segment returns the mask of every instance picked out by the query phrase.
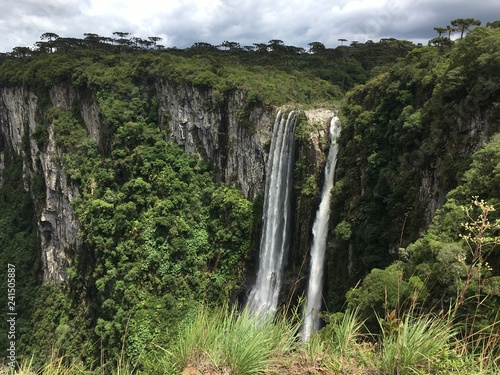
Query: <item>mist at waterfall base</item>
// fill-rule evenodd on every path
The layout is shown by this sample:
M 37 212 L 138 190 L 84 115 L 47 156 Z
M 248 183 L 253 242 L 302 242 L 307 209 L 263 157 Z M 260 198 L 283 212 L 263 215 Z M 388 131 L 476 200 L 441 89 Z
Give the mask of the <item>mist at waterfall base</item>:
M 278 298 L 282 281 L 285 256 L 290 246 L 291 202 L 294 152 L 294 137 L 296 117 L 293 111 L 286 116 L 280 111 L 276 116 L 270 150 L 266 180 L 263 214 L 263 225 L 260 245 L 259 264 L 255 285 L 250 291 L 247 303 L 247 308 L 252 315 L 273 316 L 277 310 Z
M 336 115 L 330 120 L 330 147 L 325 169 L 325 174 L 321 197 L 320 205 L 318 209 L 313 227 L 313 243 L 311 249 L 311 259 L 306 304 L 304 312 L 304 320 L 302 330 L 302 340 L 306 341 L 312 333 L 316 332 L 319 328 L 319 314 L 322 304 L 322 292 L 326 245 L 330 212 L 330 192 L 334 184 L 334 174 L 338 150 L 338 145 L 335 139 L 339 136 L 340 130 L 340 121 Z

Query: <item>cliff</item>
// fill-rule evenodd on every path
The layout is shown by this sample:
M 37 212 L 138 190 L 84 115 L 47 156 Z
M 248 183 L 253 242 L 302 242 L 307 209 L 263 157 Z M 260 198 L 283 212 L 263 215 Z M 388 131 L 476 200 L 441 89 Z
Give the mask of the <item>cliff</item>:
M 79 228 L 71 202 L 78 194 L 78 188 L 69 181 L 61 163 L 61 152 L 56 146 L 54 131 L 52 124 L 48 124 L 47 130 L 48 134 L 44 147 L 39 147 L 33 136 L 37 129 L 41 115 L 37 96 L 27 89 L 21 88 L 1 88 L 0 93 L 0 130 L 5 146 L 0 153 L 0 157 L 4 163 L 9 163 L 5 156 L 5 148 L 9 148 L 15 155 L 22 158 L 23 164 L 23 177 L 25 190 L 30 192 L 38 213 L 38 235 L 41 247 L 42 273 L 42 281 L 53 281 L 59 283 L 67 279 L 66 268 L 68 264 L 68 258 L 66 252 L 70 249 L 76 249 L 79 245 L 78 232 Z M 42 178 L 44 190 L 39 197 L 37 192 L 30 188 L 34 185 L 35 179 Z
M 332 248 L 332 258 L 349 260 L 340 264 L 330 261 L 328 282 L 332 310 L 342 305 L 344 293 L 374 268 L 382 269 L 401 257 L 400 252 L 425 233 L 435 214 L 445 203 L 447 194 L 461 184 L 471 161 L 472 155 L 483 146 L 488 139 L 500 129 L 500 117 L 497 109 L 500 87 L 491 80 L 495 64 L 491 56 L 491 46 L 477 44 L 477 39 L 496 31 L 479 29 L 471 34 L 475 37 L 465 39 L 446 55 L 433 48 L 417 48 L 389 69 L 366 83 L 358 86 L 346 95 L 346 105 L 343 112 L 344 124 L 339 142 L 338 182 L 333 191 L 333 205 L 338 209 L 333 211 L 332 230 L 335 235 Z
M 22 159 L 24 188 L 31 193 L 38 221 L 38 236 L 41 250 L 42 270 L 42 280 L 60 283 L 68 279 L 66 269 L 71 263 L 71 255 L 80 250 L 82 243 L 78 233 L 80 229 L 72 203 L 79 195 L 79 185 L 69 178 L 63 165 L 64 153 L 58 144 L 53 121 L 44 113 L 50 108 L 57 108 L 80 117 L 86 129 L 87 134 L 104 152 L 110 141 L 110 127 L 104 119 L 95 93 L 89 90 L 78 90 L 70 83 L 56 85 L 50 88 L 43 104 L 35 92 L 25 87 L 3 87 L 0 92 L 0 187 L 8 153 L 7 149 Z M 187 83 L 179 83 L 162 80 L 155 85 L 154 94 L 157 98 L 158 126 L 164 131 L 166 139 L 176 142 L 184 148 L 186 152 L 214 164 L 217 180 L 236 186 L 248 199 L 255 199 L 263 194 L 269 148 L 274 120 L 277 109 L 260 105 L 248 106 L 246 93 L 238 90 L 231 91 L 216 105 L 208 105 L 213 101 L 211 89 L 199 88 Z M 324 150 L 320 149 L 318 140 L 323 133 L 319 128 L 326 127 L 330 111 L 310 111 L 308 115 L 310 124 L 317 124 L 310 128 L 309 136 L 302 139 L 300 149 L 307 148 L 307 158 L 312 162 L 307 171 L 307 175 L 315 175 L 319 180 Z M 297 224 L 303 227 L 300 231 L 306 238 L 300 247 L 300 253 L 307 251 L 308 223 L 307 219 Z M 32 186 L 41 181 L 42 191 L 34 191 Z M 308 215 L 311 206 L 303 213 Z
M 267 155 L 265 148 L 270 142 L 274 120 L 275 110 L 261 106 L 254 106 L 247 110 L 247 93 L 237 90 L 231 91 L 218 103 L 214 105 L 206 105 L 212 103 L 212 89 L 197 88 L 190 84 L 169 82 L 165 79 L 157 83 L 157 91 L 159 106 L 159 122 L 161 127 L 166 128 L 167 139 L 175 142 L 183 146 L 187 153 L 196 154 L 201 158 L 212 161 L 216 166 L 219 180 L 236 185 L 247 198 L 253 199 L 263 192 Z M 248 110 L 247 117 L 243 120 L 240 115 Z

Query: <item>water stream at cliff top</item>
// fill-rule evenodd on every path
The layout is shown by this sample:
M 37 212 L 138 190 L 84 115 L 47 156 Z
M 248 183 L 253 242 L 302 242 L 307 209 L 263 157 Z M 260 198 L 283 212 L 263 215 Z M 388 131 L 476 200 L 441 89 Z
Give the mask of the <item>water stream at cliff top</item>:
M 271 316 L 276 312 L 283 273 L 284 264 L 290 244 L 291 202 L 291 195 L 293 171 L 294 145 L 295 113 L 291 112 L 286 116 L 280 112 L 277 115 L 274 125 L 273 135 L 271 143 L 266 180 L 263 214 L 263 223 L 260 247 L 259 264 L 256 282 L 248 297 L 247 306 L 251 314 L 258 315 L 263 314 Z
M 322 304 L 322 291 L 326 245 L 328 230 L 328 225 L 330 213 L 330 192 L 334 184 L 334 174 L 338 150 L 338 145 L 336 140 L 340 133 L 340 121 L 336 115 L 330 120 L 330 147 L 325 168 L 325 173 L 324 182 L 321 195 L 321 201 L 318 209 L 313 227 L 313 242 L 311 250 L 311 261 L 307 294 L 306 305 L 304 312 L 304 321 L 302 329 L 302 336 L 303 342 L 307 340 L 311 334 L 319 329 L 319 314 Z

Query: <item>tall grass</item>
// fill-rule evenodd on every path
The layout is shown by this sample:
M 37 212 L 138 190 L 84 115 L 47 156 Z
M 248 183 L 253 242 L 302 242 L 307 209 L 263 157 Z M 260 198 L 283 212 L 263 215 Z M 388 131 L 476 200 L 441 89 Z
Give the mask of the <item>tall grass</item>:
M 477 330 L 473 321 L 470 328 L 462 330 L 466 333 L 456 344 L 456 351 L 463 357 L 467 357 L 470 363 L 474 365 L 478 374 L 500 374 L 500 319 L 499 321 L 500 312 L 497 312 L 493 323 L 485 326 Z
M 213 345 L 217 340 L 220 333 L 219 330 L 220 321 L 223 317 L 219 310 L 210 314 L 202 307 L 197 313 L 194 319 L 185 326 L 181 331 L 175 344 L 168 353 L 173 363 L 180 369 L 188 367 L 191 363 L 204 362 L 204 358 L 214 349 Z M 212 361 L 216 361 L 218 358 L 212 358 Z
M 353 349 L 357 341 L 361 335 L 361 330 L 364 325 L 364 321 L 361 321 L 358 308 L 353 310 L 347 310 L 341 317 L 334 320 L 330 325 L 330 344 L 334 353 L 338 353 L 340 355 L 346 355 L 349 351 Z
M 433 373 L 443 362 L 447 354 L 451 352 L 451 346 L 456 332 L 450 323 L 448 318 L 437 317 L 432 315 L 423 315 L 413 316 L 410 312 L 403 317 L 398 326 L 389 332 L 383 329 L 381 344 L 381 358 L 380 367 L 383 372 L 389 375 L 400 375 L 420 373 Z M 379 319 L 380 326 L 383 328 L 383 321 Z
M 234 374 L 256 374 L 270 368 L 281 354 L 288 352 L 291 348 L 291 343 L 296 332 L 283 320 L 275 324 L 271 319 L 260 319 L 252 316 L 245 310 L 242 314 L 237 317 L 233 314 L 226 315 L 223 332 L 225 332 L 224 336 L 221 341 L 223 354 L 227 364 Z
M 336 313 L 325 317 L 328 323 L 320 332 L 312 335 L 305 344 L 305 348 L 306 361 L 311 365 L 319 365 L 324 368 L 335 372 L 340 372 L 353 367 L 357 366 L 362 362 L 368 362 L 364 360 L 370 356 L 366 353 L 372 349 L 361 343 L 365 335 L 361 332 L 364 326 L 364 322 L 360 317 L 358 309 L 349 309 L 342 313 Z
M 251 316 L 245 309 L 240 314 L 234 309 L 211 312 L 205 309 L 200 309 L 194 320 L 181 331 L 178 341 L 169 352 L 172 362 L 176 364 L 179 370 L 191 368 L 201 371 L 209 369 L 223 371 L 236 375 L 262 373 L 278 365 L 279 359 L 286 358 L 286 353 L 292 351 L 299 326 L 286 319 L 279 319 L 275 321 L 262 317 Z
M 360 318 L 357 309 L 327 316 L 328 324 L 305 343 L 299 341 L 298 329 L 301 321 L 294 313 L 279 315 L 274 319 L 250 316 L 247 311 L 239 312 L 235 309 L 224 309 L 210 310 L 202 307 L 186 321 L 178 336 L 167 349 L 153 351 L 133 365 L 124 357 L 117 363 L 91 370 L 85 369 L 54 354 L 43 367 L 35 369 L 31 360 L 26 359 L 15 373 L 21 375 L 63 375 L 84 374 L 93 375 L 112 374 L 119 375 L 146 374 L 150 375 L 227 374 L 235 375 L 252 374 L 297 374 L 382 373 L 388 375 L 424 374 L 461 375 L 489 375 L 500 374 L 500 338 L 495 326 L 488 326 L 464 338 L 458 334 L 459 330 L 452 313 L 437 316 L 419 311 L 413 306 L 399 318 L 394 310 L 384 319 L 378 318 L 382 332 L 377 343 L 373 342 L 377 337 L 363 333 L 364 323 Z
M 19 368 L 13 374 L 20 375 L 32 375 L 36 374 L 51 375 L 66 375 L 87 374 L 91 374 L 91 372 L 84 369 L 81 365 L 75 363 L 67 364 L 65 357 L 57 356 L 55 352 L 51 354 L 51 355 L 46 364 L 40 369 L 35 369 L 33 361 L 33 357 L 26 359 L 20 363 Z

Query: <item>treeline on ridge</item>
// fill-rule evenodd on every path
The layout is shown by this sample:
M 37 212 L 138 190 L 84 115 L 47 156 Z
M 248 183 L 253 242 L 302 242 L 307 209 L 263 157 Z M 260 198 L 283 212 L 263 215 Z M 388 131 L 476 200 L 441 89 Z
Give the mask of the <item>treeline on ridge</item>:
M 309 43 L 309 49 L 288 45 L 281 40 L 273 39 L 265 43 L 255 43 L 250 46 L 242 46 L 237 42 L 225 41 L 218 45 L 202 42 L 195 43 L 189 48 L 181 49 L 174 47 L 167 48 L 158 43 L 162 39 L 158 37 L 141 38 L 132 36 L 127 32 L 114 32 L 114 37 L 105 37 L 92 33 L 86 33 L 83 39 L 77 38 L 61 37 L 54 33 L 44 33 L 33 47 L 16 47 L 9 53 L 0 54 L 0 61 L 11 58 L 28 58 L 48 54 L 71 54 L 82 57 L 96 57 L 108 54 L 121 53 L 148 53 L 177 55 L 189 58 L 201 56 L 217 61 L 218 65 L 241 64 L 247 66 L 264 65 L 290 72 L 300 71 L 328 81 L 346 90 L 358 83 L 365 82 L 374 67 L 392 64 L 396 58 L 403 56 L 417 45 L 409 41 L 386 38 L 376 42 L 370 40 L 364 43 L 354 41 L 349 45 L 328 48 L 322 43 L 317 41 Z

